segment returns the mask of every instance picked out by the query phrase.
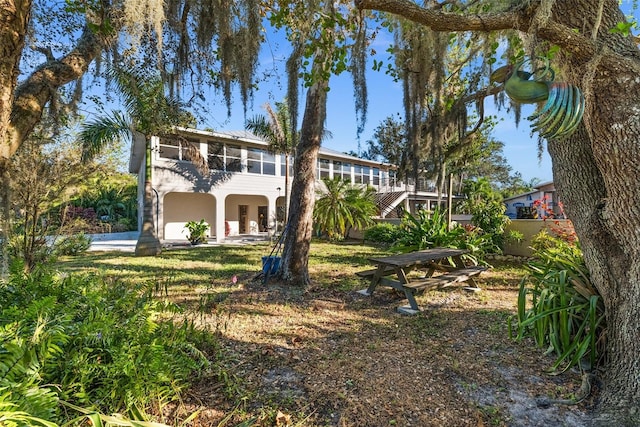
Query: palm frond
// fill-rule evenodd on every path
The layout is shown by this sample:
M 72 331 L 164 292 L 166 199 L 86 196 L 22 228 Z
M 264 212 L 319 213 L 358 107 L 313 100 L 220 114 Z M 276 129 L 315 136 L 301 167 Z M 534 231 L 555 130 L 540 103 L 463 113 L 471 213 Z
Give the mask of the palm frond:
M 151 74 L 139 67 L 127 69 L 120 67 L 113 67 L 109 72 L 120 96 L 124 107 L 131 117 L 133 127 L 147 136 L 152 134 L 167 133 L 175 126 L 180 124 L 184 121 L 185 111 L 181 102 L 176 98 L 165 95 L 165 84 L 159 74 Z
M 261 115 L 257 115 L 253 117 L 248 119 L 245 125 L 245 129 L 249 130 L 257 136 L 262 138 L 269 142 L 275 139 L 276 135 L 272 131 L 271 127 L 265 116 Z
M 283 146 L 281 145 L 286 144 L 286 136 L 284 132 L 283 126 L 286 122 L 286 119 L 283 124 L 280 116 L 275 112 L 268 102 L 264 107 L 270 119 L 270 125 L 271 131 L 275 137 L 274 139 L 278 145 Z
M 263 106 L 267 112 L 267 117 L 259 115 L 247 120 L 245 127 L 258 136 L 266 140 L 269 145 L 269 149 L 272 153 L 289 154 L 293 153 L 296 137 L 295 132 L 291 125 L 287 104 L 284 102 L 277 102 L 275 111 L 268 102 Z
M 120 111 L 114 111 L 108 116 L 104 116 L 83 125 L 78 139 L 82 149 L 82 160 L 87 161 L 91 160 L 101 153 L 104 148 L 110 143 L 118 139 L 127 137 L 130 133 L 129 121 Z

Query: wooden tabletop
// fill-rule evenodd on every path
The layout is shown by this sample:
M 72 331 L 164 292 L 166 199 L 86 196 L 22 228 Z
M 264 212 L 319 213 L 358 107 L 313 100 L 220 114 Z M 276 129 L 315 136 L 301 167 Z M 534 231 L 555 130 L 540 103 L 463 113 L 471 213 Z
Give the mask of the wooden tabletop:
M 425 250 L 389 256 L 387 257 L 369 258 L 369 261 L 378 265 L 382 264 L 397 267 L 406 267 L 423 264 L 428 262 L 450 257 L 459 256 L 468 252 L 467 250 L 447 248 L 435 248 Z

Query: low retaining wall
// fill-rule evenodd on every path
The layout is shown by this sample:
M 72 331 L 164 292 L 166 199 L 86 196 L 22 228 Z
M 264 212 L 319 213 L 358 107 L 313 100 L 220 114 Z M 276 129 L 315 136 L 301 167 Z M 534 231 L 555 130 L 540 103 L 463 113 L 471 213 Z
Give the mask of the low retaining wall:
M 519 243 L 513 242 L 508 242 L 505 244 L 504 253 L 508 255 L 522 256 L 527 257 L 532 255 L 531 243 L 534 236 L 544 229 L 553 235 L 552 229 L 572 230 L 573 227 L 570 220 L 561 220 L 551 219 L 547 220 L 533 219 L 514 219 L 506 228 L 506 234 L 511 230 L 520 232 L 523 236 L 523 240 Z
M 140 232 L 138 231 L 130 231 L 128 232 L 112 233 L 90 234 L 92 241 L 99 241 L 120 240 L 137 240 L 139 236 Z

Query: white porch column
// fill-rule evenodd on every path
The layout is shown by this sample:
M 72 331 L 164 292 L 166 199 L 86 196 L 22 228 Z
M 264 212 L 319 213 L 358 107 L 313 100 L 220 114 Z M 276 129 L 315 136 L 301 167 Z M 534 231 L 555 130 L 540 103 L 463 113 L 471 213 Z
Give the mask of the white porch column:
M 225 238 L 225 220 L 226 216 L 225 209 L 225 196 L 220 195 L 215 198 L 216 201 L 215 230 L 216 243 L 222 243 Z

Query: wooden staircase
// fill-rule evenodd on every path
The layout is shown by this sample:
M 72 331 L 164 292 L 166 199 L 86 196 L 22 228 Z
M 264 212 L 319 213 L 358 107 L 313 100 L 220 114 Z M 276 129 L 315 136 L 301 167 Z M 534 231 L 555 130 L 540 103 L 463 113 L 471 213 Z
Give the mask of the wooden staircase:
M 404 191 L 394 191 L 392 192 L 377 193 L 376 201 L 380 214 L 380 218 L 397 218 L 398 216 L 395 208 L 407 198 L 407 193 Z

